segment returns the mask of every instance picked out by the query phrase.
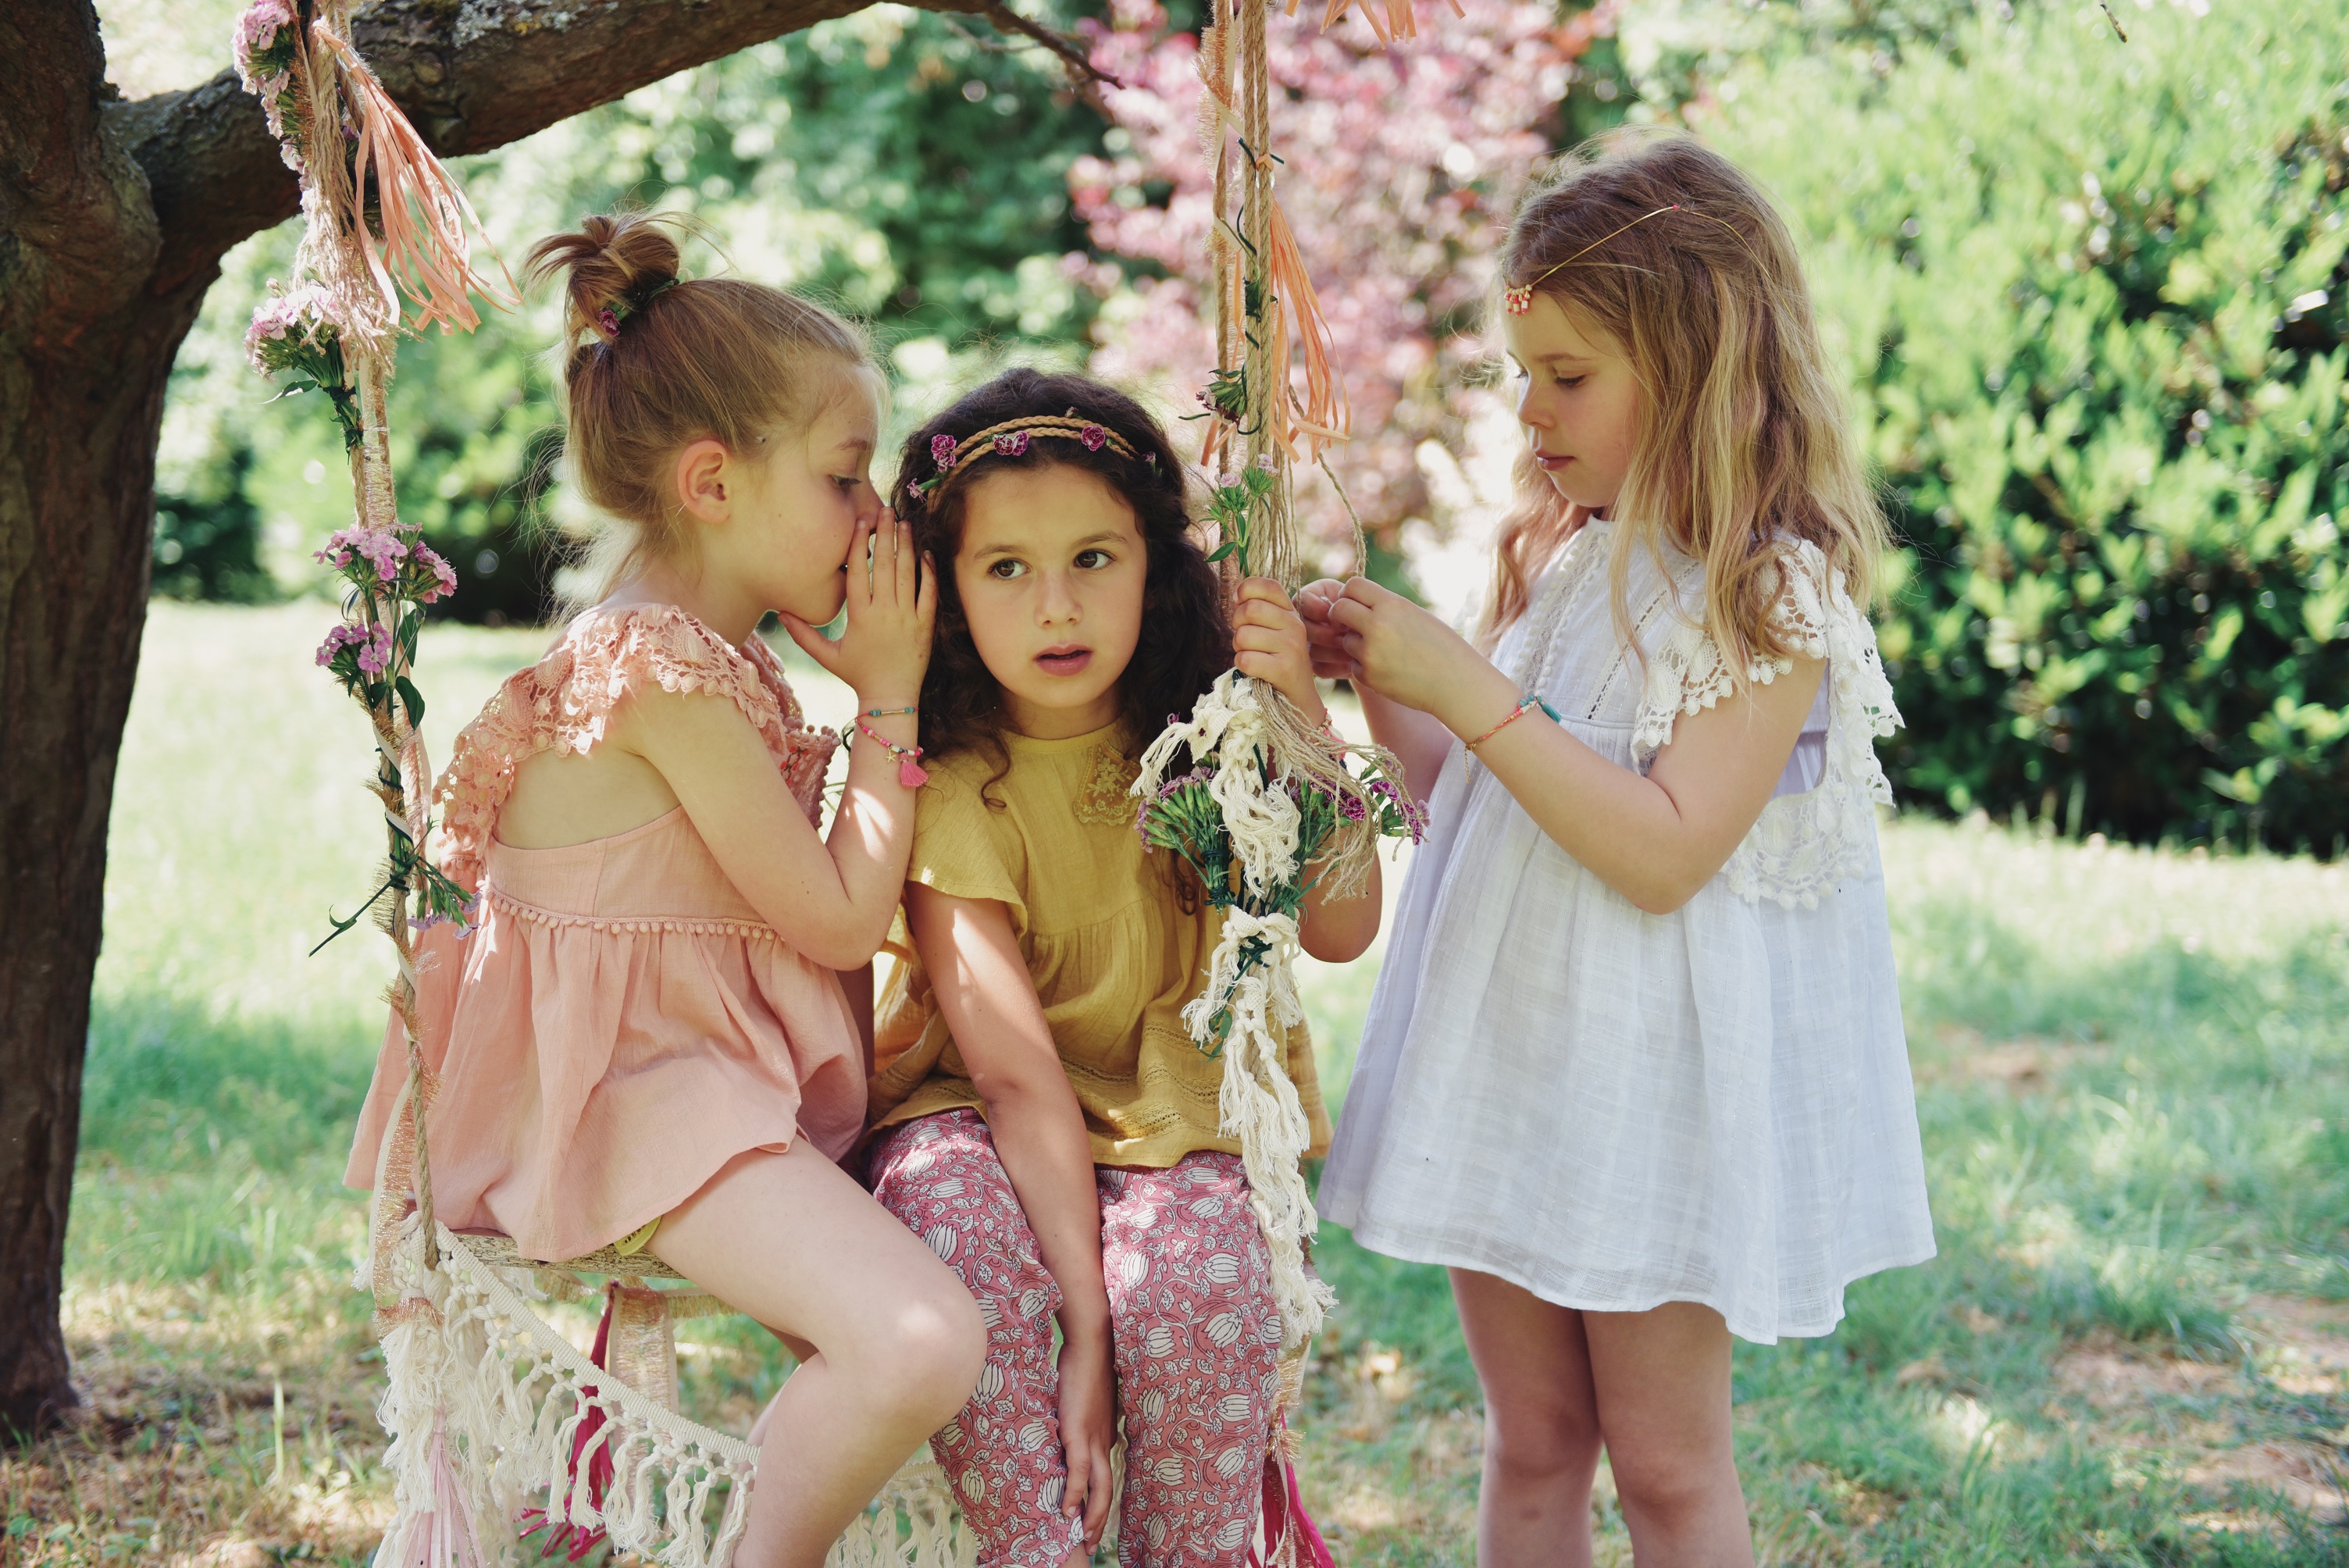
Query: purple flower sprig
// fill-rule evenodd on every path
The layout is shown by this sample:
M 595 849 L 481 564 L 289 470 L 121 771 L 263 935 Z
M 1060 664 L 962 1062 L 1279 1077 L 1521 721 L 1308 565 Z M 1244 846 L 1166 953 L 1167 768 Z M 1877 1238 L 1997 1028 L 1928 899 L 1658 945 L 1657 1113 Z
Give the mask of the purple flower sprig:
M 344 618 L 329 629 L 316 652 L 316 662 L 371 713 L 378 737 L 396 748 L 424 717 L 425 703 L 410 676 L 426 606 L 443 599 L 458 586 L 455 572 L 410 526 L 380 527 L 362 522 L 336 531 L 315 555 L 345 581 Z M 332 926 L 326 942 L 351 928 L 390 892 L 395 898 L 394 911 L 383 919 L 406 922 L 412 932 L 451 922 L 464 936 L 476 918 L 475 897 L 434 867 L 395 820 L 386 879 L 347 920 L 328 915 Z M 397 769 L 388 760 L 379 765 L 378 789 L 396 792 L 400 785 Z
M 407 709 L 409 725 L 420 722 L 424 702 L 404 673 L 413 659 L 423 608 L 446 597 L 458 584 L 452 567 L 408 527 L 387 529 L 363 524 L 337 531 L 314 558 L 335 569 L 347 583 L 345 620 L 329 630 L 315 657 L 355 696 L 373 710 L 398 699 Z
M 287 378 L 279 398 L 312 390 L 325 392 L 343 433 L 347 450 L 357 447 L 361 438 L 361 424 L 356 390 L 347 385 L 341 342 L 345 327 L 333 297 L 316 284 L 300 284 L 289 292 L 280 292 L 273 279 L 270 294 L 255 309 L 244 341 L 248 361 L 263 375 Z
M 301 35 L 300 23 L 289 0 L 255 0 L 238 18 L 232 39 L 233 63 L 243 86 L 260 98 L 271 136 L 281 142 L 281 156 L 287 166 L 299 173 L 303 111 L 299 92 L 292 75 Z

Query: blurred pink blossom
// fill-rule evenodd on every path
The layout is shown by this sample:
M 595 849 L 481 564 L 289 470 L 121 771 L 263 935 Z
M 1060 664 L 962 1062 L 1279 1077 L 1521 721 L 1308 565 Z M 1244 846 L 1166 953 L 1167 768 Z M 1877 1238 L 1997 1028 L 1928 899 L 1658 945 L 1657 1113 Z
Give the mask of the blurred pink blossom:
M 1382 48 L 1360 17 L 1321 33 L 1308 16 L 1271 18 L 1272 150 L 1282 159 L 1278 193 L 1337 340 L 1334 360 L 1352 402 L 1354 437 L 1329 458 L 1368 529 L 1383 533 L 1432 510 L 1414 452 L 1425 439 L 1458 444 L 1470 397 L 1462 377 L 1481 351 L 1475 336 L 1506 221 L 1547 142 L 1548 125 L 1589 32 L 1560 28 L 1552 6 L 1518 0 L 1460 0 L 1462 17 L 1439 5 L 1417 38 Z M 1162 265 L 1172 276 L 1133 283 L 1141 305 L 1105 330 L 1092 367 L 1112 379 L 1162 384 L 1186 407 L 1213 365 L 1212 301 L 1200 292 L 1212 217 L 1212 173 L 1196 143 L 1195 36 L 1168 34 L 1159 0 L 1112 0 L 1108 23 L 1082 22 L 1093 63 L 1129 85 L 1102 94 L 1131 145 L 1112 157 L 1079 159 L 1069 174 L 1073 201 L 1100 249 Z M 1349 536 L 1344 511 L 1323 480 L 1300 474 L 1297 506 L 1311 529 L 1331 542 Z M 1065 274 L 1102 288 L 1105 270 L 1071 256 Z M 1163 209 L 1141 199 L 1152 182 L 1173 187 Z
M 283 71 L 261 77 L 255 76 L 254 57 L 270 49 L 280 29 L 298 26 L 297 19 L 288 0 L 255 0 L 237 19 L 233 36 L 233 57 L 241 79 L 247 89 L 269 98 L 283 88 L 285 78 Z

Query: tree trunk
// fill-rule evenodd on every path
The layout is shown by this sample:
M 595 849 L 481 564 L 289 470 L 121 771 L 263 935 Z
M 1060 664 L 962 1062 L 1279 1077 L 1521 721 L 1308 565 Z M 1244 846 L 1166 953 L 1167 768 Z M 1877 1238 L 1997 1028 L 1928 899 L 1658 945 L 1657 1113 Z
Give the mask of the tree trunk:
M 253 100 L 227 73 L 202 87 L 126 104 L 104 81 L 103 52 L 91 0 L 7 0 L 0 7 L 0 1436 L 39 1431 L 76 1406 L 57 1309 L 93 971 L 100 937 L 107 829 L 117 759 L 139 654 L 149 581 L 156 448 L 170 367 L 228 248 L 295 212 L 298 194 Z M 587 8 L 539 0 L 384 0 L 357 17 L 357 43 L 428 140 L 445 156 L 490 150 L 680 70 L 858 7 L 854 0 L 624 0 Z M 1019 26 L 993 0 L 934 0 L 931 8 L 992 15 Z

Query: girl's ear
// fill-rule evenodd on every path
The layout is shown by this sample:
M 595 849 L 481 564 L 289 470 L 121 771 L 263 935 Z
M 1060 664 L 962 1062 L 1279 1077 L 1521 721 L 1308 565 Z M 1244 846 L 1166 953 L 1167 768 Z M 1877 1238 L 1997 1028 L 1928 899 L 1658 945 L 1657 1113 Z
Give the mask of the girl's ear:
M 678 456 L 674 474 L 680 505 L 687 513 L 704 524 L 722 524 L 730 518 L 735 464 L 726 446 L 712 438 L 703 438 L 688 444 Z

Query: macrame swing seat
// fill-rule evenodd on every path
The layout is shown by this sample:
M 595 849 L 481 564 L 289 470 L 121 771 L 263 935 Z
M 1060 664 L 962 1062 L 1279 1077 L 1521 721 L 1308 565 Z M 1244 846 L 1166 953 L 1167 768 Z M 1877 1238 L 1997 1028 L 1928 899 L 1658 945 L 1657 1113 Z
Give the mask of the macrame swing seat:
M 257 366 L 328 399 L 346 437 L 357 517 L 322 553 L 351 583 L 344 614 L 318 657 L 368 711 L 378 758 L 373 787 L 388 827 L 388 870 L 369 910 L 398 952 L 398 974 L 388 994 L 406 1040 L 409 1071 L 379 1156 L 361 1285 L 374 1294 L 388 1386 L 379 1408 L 394 1483 L 394 1517 L 377 1555 L 378 1568 L 471 1568 L 522 1563 L 554 1548 L 575 1561 L 601 1541 L 669 1568 L 727 1568 L 746 1521 L 760 1451 L 678 1412 L 675 1322 L 727 1309 L 712 1296 L 646 1284 L 679 1277 L 652 1256 L 610 1251 L 552 1264 L 523 1258 L 505 1236 L 455 1233 L 433 1215 L 427 1130 L 434 1082 L 419 1046 L 417 932 L 440 919 L 465 917 L 466 893 L 436 871 L 427 854 L 430 784 L 411 674 L 423 606 L 453 587 L 453 575 L 397 515 L 385 402 L 405 296 L 416 307 L 408 329 L 476 327 L 472 293 L 502 304 L 514 295 L 474 269 L 469 239 L 480 227 L 463 195 L 350 43 L 351 0 L 254 0 L 234 27 L 234 58 L 301 182 L 305 225 L 291 285 L 257 310 L 247 348 Z M 829 1555 L 837 1568 L 966 1568 L 976 1551 L 927 1453 L 908 1463 Z M 591 1295 L 582 1275 L 609 1279 L 596 1354 L 584 1355 L 541 1314 L 548 1300 Z
M 254 0 L 236 25 L 235 60 L 301 180 L 305 226 L 292 288 L 258 309 L 247 346 L 257 366 L 326 395 L 345 433 L 358 517 L 323 552 L 353 586 L 319 659 L 369 712 L 388 852 L 384 885 L 366 906 L 396 948 L 399 972 L 388 995 L 405 1037 L 409 1071 L 379 1156 L 360 1285 L 373 1294 L 388 1385 L 380 1408 L 396 1508 L 377 1568 L 485 1568 L 557 1553 L 576 1561 L 602 1542 L 668 1568 L 729 1568 L 758 1478 L 760 1450 L 678 1410 L 674 1324 L 729 1309 L 649 1255 L 611 1250 L 554 1263 L 523 1257 L 506 1236 L 452 1232 L 433 1214 L 428 1130 L 435 1082 L 419 1044 L 417 930 L 467 914 L 467 896 L 427 855 L 431 780 L 418 726 L 424 705 L 410 678 L 424 605 L 453 587 L 453 574 L 397 516 L 385 404 L 405 294 L 417 308 L 409 329 L 477 326 L 470 294 L 512 299 L 473 267 L 469 237 L 480 227 L 464 196 L 350 44 L 351 0 Z M 1288 465 L 1345 436 L 1346 409 L 1328 364 L 1329 334 L 1271 190 L 1263 0 L 1218 0 L 1202 55 L 1202 141 L 1216 170 L 1218 366 L 1203 459 L 1231 480 L 1243 442 L 1251 478 L 1222 486 L 1227 582 L 1236 580 L 1256 522 L 1258 570 L 1288 579 L 1299 553 L 1288 498 Z M 1299 1505 L 1287 1425 L 1309 1344 L 1331 1297 L 1306 1262 L 1313 1220 L 1301 1179 L 1304 1116 L 1271 1032 L 1301 1020 L 1291 976 L 1295 922 L 1235 903 L 1206 995 L 1185 1014 L 1195 1040 L 1227 1051 L 1224 1120 L 1242 1143 L 1283 1320 L 1283 1385 L 1255 1563 L 1328 1568 L 1329 1555 Z M 1268 886 L 1257 872 L 1298 840 L 1276 784 L 1302 776 L 1336 800 L 1370 801 L 1342 764 L 1347 748 L 1320 738 L 1277 696 L 1235 675 L 1222 680 L 1182 730 L 1195 758 L 1224 744 L 1215 790 L 1257 895 Z M 977 1549 L 939 1468 L 926 1451 L 907 1463 L 829 1553 L 835 1568 L 968 1568 Z M 583 1355 L 540 1311 L 550 1301 L 592 1298 L 588 1277 L 607 1281 L 595 1352 Z M 1353 816 L 1327 875 L 1359 880 L 1368 841 Z M 1304 349 L 1305 396 L 1290 391 L 1288 321 Z M 1377 0 L 1388 12 L 1381 36 L 1409 30 L 1409 0 Z M 1248 155 L 1235 182 L 1228 144 L 1237 139 Z
M 761 1459 L 753 1445 L 679 1413 L 675 1324 L 732 1310 L 704 1292 L 648 1287 L 647 1280 L 684 1281 L 654 1256 L 605 1250 L 554 1264 L 526 1258 L 501 1233 L 450 1231 L 429 1212 L 429 1179 L 413 1115 L 429 1076 L 411 1071 L 380 1156 L 365 1284 L 375 1291 L 388 1389 L 378 1414 L 393 1439 L 386 1461 L 394 1475 L 397 1515 L 376 1560 L 379 1568 L 515 1561 L 529 1554 L 580 1557 L 601 1540 L 670 1568 L 725 1568 L 741 1534 Z M 977 1550 L 939 1469 L 926 1450 L 903 1468 L 828 1555 L 833 1568 L 969 1568 Z M 585 1355 L 541 1315 L 543 1303 L 592 1297 L 582 1275 L 605 1277 L 604 1316 L 592 1356 Z M 488 1540 L 490 1521 L 509 1521 L 501 1540 Z

